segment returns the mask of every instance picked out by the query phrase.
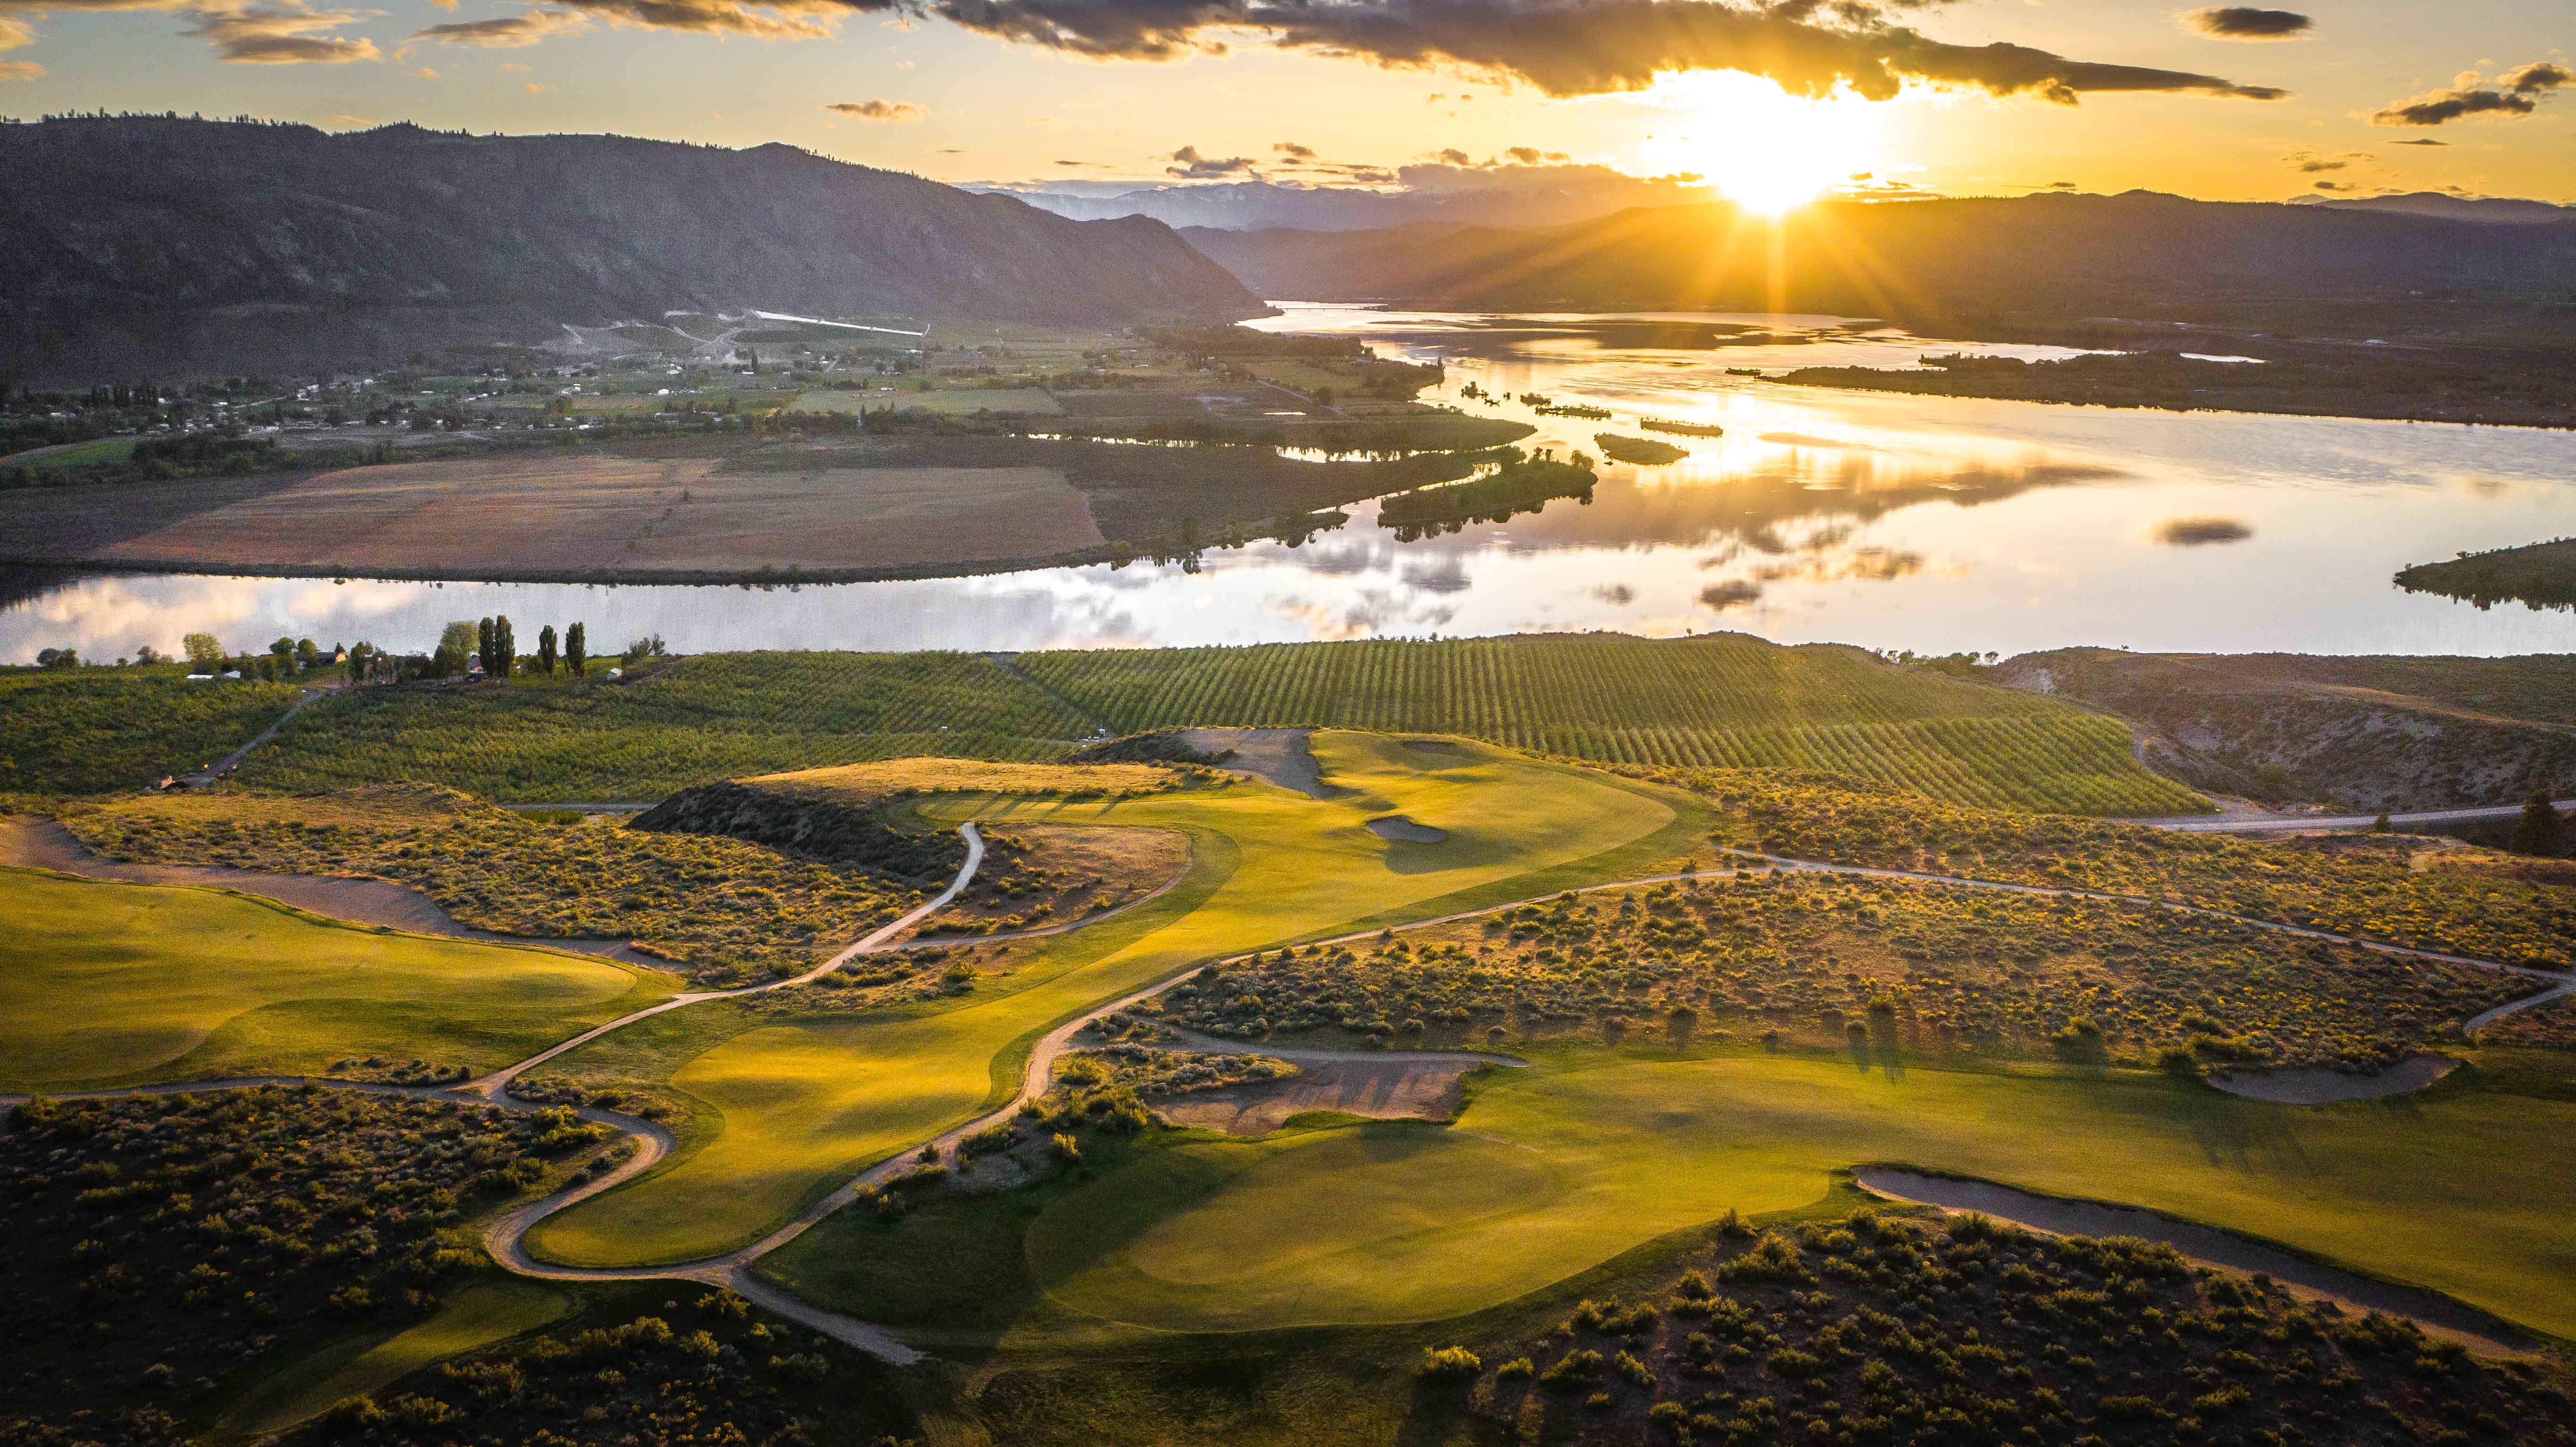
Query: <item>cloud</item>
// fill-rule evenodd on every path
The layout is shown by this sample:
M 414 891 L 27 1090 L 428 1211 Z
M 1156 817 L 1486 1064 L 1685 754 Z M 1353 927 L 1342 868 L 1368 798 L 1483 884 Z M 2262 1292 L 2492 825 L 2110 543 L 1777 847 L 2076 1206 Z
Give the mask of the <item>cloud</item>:
M 2080 61 L 2008 42 L 1974 46 L 1940 42 L 1889 20 L 1878 0 L 1534 0 L 1193 0 L 922 0 L 936 14 L 967 28 L 1026 43 L 1090 56 L 1153 60 L 1224 49 L 1217 32 L 1264 32 L 1274 44 L 1399 68 L 1460 67 L 1564 96 L 1643 90 L 1665 71 L 1732 70 L 1768 77 L 1795 95 L 1821 96 L 1845 89 L 1872 100 L 1892 99 L 1909 81 L 2073 104 L 2087 93 L 2170 92 L 2274 100 L 2286 93 L 2197 73 Z
M 1259 178 L 1255 162 L 1247 157 L 1216 159 L 1201 156 L 1194 146 L 1183 146 L 1171 154 L 1169 159 L 1176 164 L 1166 167 L 1166 174 L 1179 179 L 1196 180 L 1235 177 Z
M 1311 161 L 1317 157 L 1317 153 L 1313 148 L 1293 142 L 1280 142 L 1273 145 L 1272 150 L 1276 153 L 1298 161 Z
M 578 32 L 589 28 L 589 20 L 577 14 L 559 10 L 533 10 L 520 14 L 473 21 L 438 24 L 414 32 L 410 40 L 486 48 L 521 48 L 537 44 L 550 36 Z
M 2396 145 L 2416 147 L 2448 147 L 2450 143 L 2432 138 L 2417 138 L 2392 142 Z
M 2314 23 L 2310 16 L 2290 11 L 2238 6 L 2210 6 L 2188 12 L 2179 17 L 2184 27 L 2208 38 L 2245 41 L 2278 41 L 2305 38 L 2313 31 Z
M 2253 528 L 2242 520 L 2223 516 L 2171 518 L 2158 525 L 2153 534 L 2156 541 L 2167 546 L 2193 547 L 2249 540 L 2254 534 Z
M 1748 606 L 1760 599 L 1763 590 L 1756 583 L 1740 580 L 1731 580 L 1705 586 L 1698 595 L 1700 605 L 1722 612 L 1737 607 Z
M 2524 65 L 2499 77 L 2496 83 L 2518 94 L 2532 94 L 2564 88 L 2576 82 L 2576 70 L 2554 62 L 2541 61 Z
M 241 64 L 341 64 L 382 59 L 372 40 L 315 33 L 336 29 L 369 17 L 361 12 L 313 11 L 292 0 L 273 8 L 252 4 L 193 8 L 185 12 L 196 22 L 185 34 L 209 41 L 223 62 Z
M 2322 156 L 2306 151 L 2299 151 L 2287 156 L 2284 160 L 2302 174 L 2319 174 L 2349 169 L 2356 164 L 2369 164 L 2374 158 L 2367 153 L 2345 153 L 2333 156 Z
M 822 109 L 848 118 L 868 121 L 906 123 L 922 120 L 927 114 L 925 108 L 913 102 L 882 99 L 871 99 L 862 101 L 825 104 Z
M 747 3 L 743 0 L 555 0 L 558 5 L 620 26 L 779 40 L 821 39 L 832 34 L 839 20 L 853 14 L 905 10 L 911 0 L 767 0 L 763 3 Z
M 436 81 L 439 77 L 439 72 L 434 69 L 426 67 L 413 68 L 412 74 L 426 81 Z
M 2475 71 L 2463 72 L 2450 87 L 2385 106 L 2370 118 L 2377 125 L 2431 127 L 2478 115 L 2527 116 L 2537 111 L 2540 96 L 2576 84 L 2576 72 L 2559 63 L 2543 61 L 2524 65 L 2503 73 L 2491 84 L 2482 82 Z
M 0 16 L 0 50 L 22 47 L 31 43 L 37 38 L 34 29 L 23 22 Z

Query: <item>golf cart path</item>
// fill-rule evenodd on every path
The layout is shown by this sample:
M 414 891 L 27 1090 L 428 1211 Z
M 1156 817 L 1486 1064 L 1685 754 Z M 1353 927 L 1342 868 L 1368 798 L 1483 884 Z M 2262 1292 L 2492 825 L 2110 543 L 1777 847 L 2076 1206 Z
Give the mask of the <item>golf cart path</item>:
M 926 1150 L 951 1159 L 968 1135 L 1014 1119 L 1024 1104 L 1045 1092 L 1056 1064 L 1085 1026 L 1144 1001 L 1208 966 L 1248 959 L 1255 951 L 1190 964 L 1134 991 L 1075 1014 L 1048 1030 L 1031 1047 L 1016 1093 L 1002 1105 L 863 1170 L 799 1216 L 736 1251 L 688 1262 L 621 1268 L 575 1268 L 539 1261 L 525 1251 L 524 1236 L 537 1222 L 638 1177 L 674 1148 L 669 1131 L 638 1118 L 586 1107 L 576 1114 L 625 1133 L 638 1142 L 634 1154 L 610 1172 L 514 1208 L 486 1227 L 484 1243 L 505 1268 L 532 1278 L 563 1281 L 685 1280 L 729 1288 L 779 1314 L 900 1366 L 923 1357 L 881 1326 L 820 1309 L 755 1277 L 751 1266 L 859 1196 L 908 1172 Z M 547 1108 L 510 1097 L 505 1087 L 528 1070 L 624 1026 L 690 1004 L 790 987 L 818 979 L 863 954 L 905 945 L 887 943 L 952 900 L 970 883 L 984 856 L 982 837 L 972 822 L 959 826 L 970 847 L 957 877 L 944 892 L 798 976 L 736 990 L 687 993 L 584 1032 L 528 1058 L 458 1086 L 442 1089 L 270 1076 L 83 1093 L 86 1099 L 304 1083 L 519 1109 Z M 1743 851 L 1727 851 L 1784 873 L 1838 874 L 1907 883 L 2153 906 L 2289 936 L 2351 945 L 2394 956 L 2509 972 L 2553 982 L 2553 987 L 2485 1012 L 2469 1023 L 2472 1029 L 2518 1010 L 2576 991 L 2576 975 L 2440 952 L 2136 896 L 1792 859 Z M 1518 1068 L 1527 1062 L 1483 1052 L 1340 1050 L 1258 1046 L 1177 1031 L 1191 1048 L 1228 1053 L 1260 1052 L 1295 1061 L 1472 1060 Z M 1566 894 L 1584 894 L 1680 882 L 1723 883 L 1738 877 L 1692 870 L 1583 886 L 1414 922 L 1408 929 L 1488 916 Z M 1375 938 L 1380 930 L 1363 930 L 1308 943 L 1331 944 Z M 1034 933 L 1055 933 L 1107 919 L 1104 915 Z

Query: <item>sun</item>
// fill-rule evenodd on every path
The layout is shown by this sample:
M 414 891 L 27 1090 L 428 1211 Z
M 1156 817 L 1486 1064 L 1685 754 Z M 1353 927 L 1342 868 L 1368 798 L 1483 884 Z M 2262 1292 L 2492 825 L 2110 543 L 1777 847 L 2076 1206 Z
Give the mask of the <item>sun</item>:
M 1674 117 L 1640 144 L 1641 158 L 1665 172 L 1696 172 L 1727 198 L 1750 211 L 1775 217 L 1815 199 L 1860 174 L 1879 170 L 1872 103 L 1845 94 L 1813 101 L 1789 95 L 1768 80 L 1735 72 L 1696 72 L 1663 78 L 1655 89 Z

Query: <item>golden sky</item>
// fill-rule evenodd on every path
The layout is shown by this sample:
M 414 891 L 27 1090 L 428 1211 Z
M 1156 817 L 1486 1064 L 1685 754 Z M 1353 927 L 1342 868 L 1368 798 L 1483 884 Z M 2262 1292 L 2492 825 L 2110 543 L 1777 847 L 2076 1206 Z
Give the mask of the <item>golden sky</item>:
M 2148 188 L 2223 200 L 2438 189 L 2576 202 L 2576 7 L 2563 0 L 2272 0 L 2283 7 L 2194 8 L 2121 0 L 1321 0 L 787 0 L 384 1 L 386 8 L 290 0 L 0 0 L 0 114 L 131 110 L 260 115 L 344 129 L 399 120 L 482 132 L 602 131 L 741 146 L 773 141 L 952 181 L 1169 180 L 1174 172 L 1325 184 L 1458 152 L 1478 164 L 1522 148 L 1532 164 L 1601 164 L 1637 175 L 1694 174 L 1751 204 L 1782 205 L 1851 179 L 1952 194 Z

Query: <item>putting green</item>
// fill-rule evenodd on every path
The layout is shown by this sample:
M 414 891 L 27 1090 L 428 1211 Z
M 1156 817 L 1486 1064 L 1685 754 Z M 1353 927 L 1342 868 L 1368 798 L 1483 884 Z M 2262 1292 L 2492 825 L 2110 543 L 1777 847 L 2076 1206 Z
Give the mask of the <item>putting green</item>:
M 718 1254 L 758 1238 L 869 1164 L 964 1120 L 1014 1089 L 1027 1042 L 1057 1023 L 1212 957 L 1619 876 L 1686 852 L 1703 826 L 1687 802 L 1665 791 L 1468 742 L 1427 748 L 1385 736 L 1330 732 L 1312 740 L 1327 781 L 1345 791 L 1325 801 L 1251 782 L 1115 801 L 941 797 L 925 807 L 935 818 L 1176 828 L 1193 837 L 1192 868 L 1176 889 L 1125 917 L 1066 935 L 1017 971 L 936 1014 L 801 1022 L 740 1033 L 687 1061 L 666 1077 L 706 1112 L 690 1143 L 659 1171 L 541 1222 L 525 1239 L 532 1254 L 570 1265 L 655 1265 Z M 1365 822 L 1397 811 L 1449 834 L 1437 845 L 1385 840 Z M 610 1069 L 646 1046 L 611 1034 L 568 1064 Z
M 1059 1302 L 1094 1315 L 1161 1329 L 1202 1330 L 1441 1319 L 1500 1302 L 1576 1273 L 1656 1236 L 1736 1209 L 1754 1215 L 1818 1200 L 1833 1169 L 1880 1160 L 1958 1171 L 2043 1192 L 2127 1202 L 2261 1235 L 2369 1272 L 2438 1289 L 2545 1332 L 2576 1336 L 2576 1234 L 2562 1206 L 2576 1187 L 2576 1106 L 2477 1092 L 2311 1108 L 2278 1107 L 2155 1076 L 2006 1075 L 1925 1070 L 1889 1073 L 1819 1060 L 1733 1057 L 1506 1072 L 1491 1082 L 1454 1127 L 1370 1126 L 1346 1134 L 1408 1141 L 1398 1161 L 1374 1168 L 1310 1138 L 1152 1150 L 1053 1205 L 1028 1232 L 1031 1267 Z
M 567 953 L 384 933 L 325 921 L 258 900 L 211 890 L 75 880 L 16 868 L 0 871 L 0 1045 L 0 1091 L 38 1091 L 249 1074 L 311 1073 L 344 1056 L 384 1055 L 492 1070 L 602 1021 L 669 997 L 670 978 Z

